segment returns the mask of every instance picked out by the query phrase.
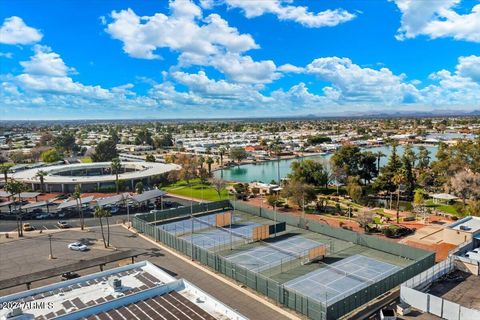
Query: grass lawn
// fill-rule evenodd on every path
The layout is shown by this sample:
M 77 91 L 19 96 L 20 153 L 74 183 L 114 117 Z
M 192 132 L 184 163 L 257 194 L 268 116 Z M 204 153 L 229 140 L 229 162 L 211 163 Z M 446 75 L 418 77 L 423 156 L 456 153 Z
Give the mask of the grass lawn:
M 93 161 L 91 157 L 85 157 L 79 160 L 83 163 L 92 163 Z
M 451 215 L 461 216 L 463 215 L 459 212 L 457 210 L 454 205 L 440 204 L 436 204 L 432 201 L 434 200 L 427 200 L 425 203 L 426 207 L 433 208 Z
M 169 193 L 187 197 L 191 197 L 199 199 L 207 200 L 212 201 L 217 201 L 223 199 L 228 199 L 228 190 L 222 190 L 220 199 L 215 190 L 211 186 L 207 184 L 203 184 L 197 179 L 194 180 L 190 181 L 190 185 L 189 187 L 185 181 L 180 181 L 161 188 Z

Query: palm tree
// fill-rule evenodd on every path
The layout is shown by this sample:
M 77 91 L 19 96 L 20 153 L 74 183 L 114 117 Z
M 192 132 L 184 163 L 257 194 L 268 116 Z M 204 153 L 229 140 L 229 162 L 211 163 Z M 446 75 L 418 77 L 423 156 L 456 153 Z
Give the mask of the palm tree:
M 218 149 L 218 153 L 220 157 L 220 164 L 222 168 L 223 166 L 223 156 L 225 155 L 226 151 L 227 150 L 223 147 L 221 147 Z
M 35 176 L 37 179 L 38 177 L 40 181 L 40 185 L 42 193 L 45 192 L 44 187 L 44 178 L 47 174 L 48 173 L 42 170 L 41 170 L 37 171 L 37 172 Z
M 81 230 L 84 230 L 84 220 L 81 200 L 81 189 L 80 185 L 76 185 L 75 188 L 75 190 L 73 194 L 73 197 L 76 201 L 77 210 L 79 214 L 81 225 Z
M 25 186 L 21 183 L 21 182 L 10 179 L 10 180 L 5 186 L 5 191 L 9 192 L 11 194 L 14 207 L 14 210 L 16 215 L 18 236 L 21 237 L 23 236 L 22 220 L 21 207 L 17 209 L 16 200 L 16 196 L 20 197 L 20 194 L 26 190 Z
M 115 174 L 116 178 L 116 192 L 118 195 L 119 191 L 119 183 L 118 179 L 119 175 L 119 171 L 121 170 L 121 163 L 119 158 L 116 158 L 112 159 L 110 167 L 112 172 Z
M 379 173 L 380 171 L 380 164 L 381 158 L 385 157 L 386 155 L 381 151 L 379 151 L 374 154 L 376 156 L 377 160 L 377 169 Z
M 94 211 L 94 217 L 99 219 L 101 230 L 102 237 L 105 249 L 106 248 L 108 248 L 107 242 L 105 238 L 104 230 L 103 225 L 103 219 L 104 217 L 107 218 L 107 225 L 108 231 L 109 233 L 108 220 L 108 216 L 109 212 L 99 206 L 97 206 Z
M 278 180 L 278 184 L 279 186 L 281 182 L 280 179 L 280 157 L 282 149 L 280 145 L 281 142 L 279 137 L 276 137 L 274 141 L 270 146 L 270 151 L 274 153 L 276 155 L 277 159 L 277 172 Z
M 203 169 L 203 166 L 205 162 L 205 159 L 203 155 L 200 155 L 198 158 L 198 163 L 201 169 Z
M 211 174 L 211 167 L 214 162 L 213 158 L 209 156 L 210 157 L 207 157 L 206 161 L 208 168 L 208 173 Z
M 399 223 L 399 211 L 400 193 L 401 185 L 405 183 L 406 179 L 406 175 L 404 170 L 402 169 L 401 169 L 393 176 L 392 181 L 397 187 L 397 196 L 396 215 L 396 222 Z

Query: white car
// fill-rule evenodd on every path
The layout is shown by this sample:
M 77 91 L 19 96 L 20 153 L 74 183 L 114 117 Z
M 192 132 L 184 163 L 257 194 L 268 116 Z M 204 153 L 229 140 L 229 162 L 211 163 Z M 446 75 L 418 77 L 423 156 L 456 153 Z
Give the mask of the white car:
M 84 251 L 88 250 L 88 247 L 85 245 L 79 242 L 75 242 L 68 245 L 68 248 L 75 251 Z

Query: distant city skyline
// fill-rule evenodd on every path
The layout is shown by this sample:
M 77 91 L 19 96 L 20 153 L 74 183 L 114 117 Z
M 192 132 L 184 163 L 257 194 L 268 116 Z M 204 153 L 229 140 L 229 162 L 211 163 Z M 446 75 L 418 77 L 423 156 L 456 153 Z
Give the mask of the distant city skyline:
M 230 0 L 170 1 L 24 1 L 0 0 L 0 119 L 36 120 L 41 119 L 121 119 L 285 117 L 294 116 L 341 116 L 382 113 L 465 113 L 480 109 L 480 2 L 459 0 L 425 1 L 402 0 L 263 1 Z

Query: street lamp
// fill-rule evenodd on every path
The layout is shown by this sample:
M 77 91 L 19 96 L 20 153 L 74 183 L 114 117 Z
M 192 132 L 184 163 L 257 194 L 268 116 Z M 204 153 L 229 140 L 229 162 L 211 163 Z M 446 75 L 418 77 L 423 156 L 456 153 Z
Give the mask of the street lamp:
M 55 259 L 53 255 L 52 248 L 52 234 L 48 234 L 49 243 L 49 247 L 50 251 L 49 257 L 50 261 L 51 259 Z

